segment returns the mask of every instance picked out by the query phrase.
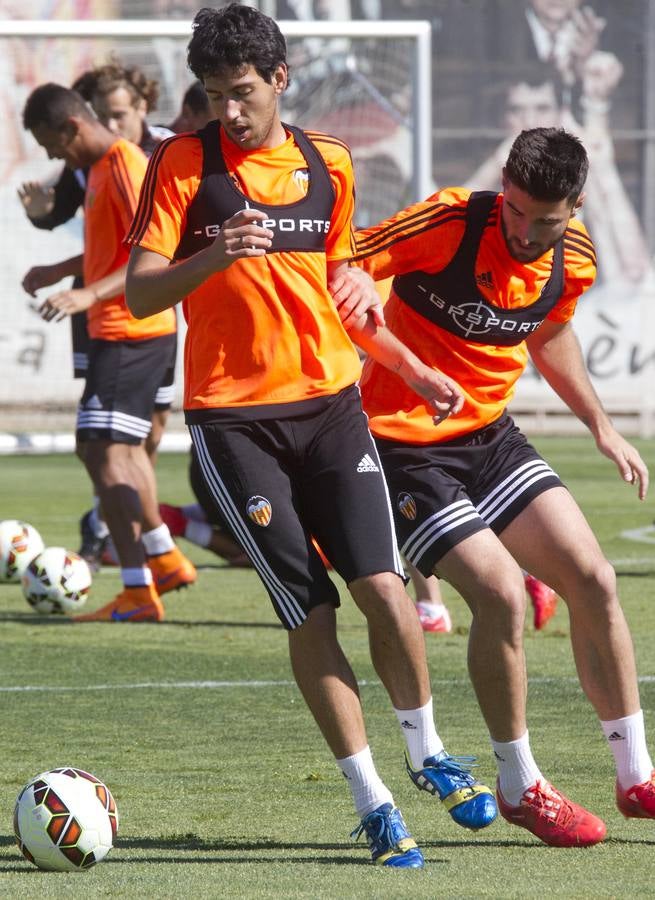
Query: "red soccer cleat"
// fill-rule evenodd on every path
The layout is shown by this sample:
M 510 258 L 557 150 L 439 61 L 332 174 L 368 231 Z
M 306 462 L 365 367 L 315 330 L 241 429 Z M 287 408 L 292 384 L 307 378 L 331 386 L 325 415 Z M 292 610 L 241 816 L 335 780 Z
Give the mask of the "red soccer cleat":
M 187 523 L 187 519 L 180 507 L 162 503 L 159 503 L 159 512 L 163 522 L 169 529 L 171 536 L 176 537 L 184 537 Z
M 655 818 L 655 769 L 649 781 L 634 785 L 627 791 L 621 790 L 617 780 L 616 789 L 616 801 L 619 811 L 627 818 Z
M 446 606 L 442 604 L 435 604 L 425 601 L 417 601 L 416 606 L 417 611 L 421 625 L 423 631 L 435 633 L 450 633 L 452 630 L 452 624 L 450 615 Z
M 533 607 L 533 621 L 535 630 L 541 630 L 553 616 L 556 610 L 558 598 L 554 591 L 547 585 L 529 574 L 525 574 L 525 587 L 531 599 Z
M 527 829 L 549 846 L 562 847 L 576 847 L 591 846 L 603 840 L 606 833 L 606 827 L 603 821 L 582 807 L 572 802 L 546 781 L 539 781 L 525 791 L 518 806 L 508 806 L 497 786 L 497 797 L 500 814 L 509 822 Z

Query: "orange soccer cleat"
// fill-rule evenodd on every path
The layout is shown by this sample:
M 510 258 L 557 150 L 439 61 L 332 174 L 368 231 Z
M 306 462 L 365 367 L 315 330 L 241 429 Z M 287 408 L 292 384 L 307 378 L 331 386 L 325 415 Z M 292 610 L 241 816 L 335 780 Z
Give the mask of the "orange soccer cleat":
M 655 769 L 649 781 L 634 785 L 628 791 L 623 791 L 617 781 L 616 788 L 616 801 L 619 811 L 627 818 L 655 818 Z
M 112 601 L 94 612 L 73 616 L 74 620 L 80 622 L 100 621 L 115 622 L 138 622 L 143 621 L 158 622 L 164 618 L 164 608 L 153 584 L 145 586 L 127 587 Z
M 148 557 L 147 562 L 152 572 L 155 586 L 159 594 L 186 587 L 196 581 L 197 575 L 196 568 L 184 555 L 176 545 L 173 549 L 162 554 Z
M 606 827 L 603 821 L 582 807 L 572 802 L 546 781 L 539 781 L 525 791 L 518 806 L 509 806 L 497 786 L 497 797 L 500 814 L 509 822 L 524 828 L 533 833 L 547 845 L 557 847 L 576 847 L 591 846 L 603 840 L 606 833 Z
M 555 614 L 558 600 L 556 593 L 547 585 L 529 574 L 525 574 L 525 587 L 531 599 L 533 607 L 533 620 L 535 630 L 542 630 L 546 624 Z

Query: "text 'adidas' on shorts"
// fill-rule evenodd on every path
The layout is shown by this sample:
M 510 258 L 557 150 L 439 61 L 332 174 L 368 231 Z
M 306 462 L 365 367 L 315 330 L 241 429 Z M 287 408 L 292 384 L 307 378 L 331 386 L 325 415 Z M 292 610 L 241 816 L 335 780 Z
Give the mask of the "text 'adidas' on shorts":
M 348 583 L 360 577 L 391 571 L 404 575 L 395 540 L 389 497 L 378 456 L 361 404 L 358 388 L 350 387 L 336 395 L 300 403 L 277 406 L 275 418 L 248 418 L 264 410 L 211 410 L 212 421 L 200 420 L 187 411 L 193 443 L 206 485 L 228 527 L 247 552 L 271 598 L 275 611 L 285 628 L 292 629 L 303 623 L 310 609 L 326 602 L 339 606 L 339 595 L 310 539 L 314 536 L 337 572 Z
M 508 415 L 504 414 L 499 420 L 464 437 L 450 441 L 428 445 L 405 444 L 388 440 L 376 439 L 390 491 L 399 545 L 404 557 L 426 576 L 431 574 L 437 562 L 450 550 L 467 537 L 488 527 L 498 534 L 537 496 L 550 488 L 562 486 L 561 480 L 530 444 Z

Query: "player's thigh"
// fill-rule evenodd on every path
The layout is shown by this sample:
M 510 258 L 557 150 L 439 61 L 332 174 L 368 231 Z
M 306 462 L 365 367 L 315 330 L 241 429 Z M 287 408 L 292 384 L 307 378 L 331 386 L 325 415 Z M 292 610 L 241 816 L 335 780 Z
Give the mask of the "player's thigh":
M 311 608 L 326 602 L 338 605 L 338 595 L 299 515 L 300 501 L 294 473 L 287 468 L 274 440 L 269 439 L 266 424 L 243 422 L 228 424 L 191 426 L 192 440 L 206 488 L 232 533 L 247 553 L 267 590 L 282 624 L 289 630 L 302 624 Z
M 576 584 L 595 580 L 609 565 L 590 526 L 575 500 L 565 487 L 556 487 L 537 496 L 500 534 L 501 541 L 525 569 L 547 583 L 563 596 L 567 595 Z
M 369 431 L 367 418 L 362 411 L 358 390 L 344 391 L 334 402 L 306 443 L 299 495 L 303 520 L 336 570 L 348 584 L 358 579 L 387 572 L 403 575 L 402 561 L 398 552 L 388 491 L 376 445 Z

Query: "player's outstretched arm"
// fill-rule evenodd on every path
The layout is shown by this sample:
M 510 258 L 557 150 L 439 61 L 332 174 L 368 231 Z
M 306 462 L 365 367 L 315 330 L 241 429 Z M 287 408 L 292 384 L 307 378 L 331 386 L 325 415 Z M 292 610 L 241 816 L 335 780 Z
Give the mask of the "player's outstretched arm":
M 623 479 L 627 482 L 638 485 L 638 495 L 641 500 L 645 499 L 648 489 L 649 477 L 648 470 L 638 451 L 617 432 L 604 409 L 588 375 L 579 342 L 570 322 L 562 324 L 546 320 L 526 342 L 535 366 L 569 408 L 591 431 L 600 452 L 615 462 Z
M 433 408 L 435 424 L 452 414 L 459 413 L 463 404 L 463 396 L 458 384 L 447 376 L 425 364 L 386 328 L 382 317 L 381 302 L 371 278 L 360 270 L 350 268 L 344 263 L 328 265 L 328 278 L 329 288 L 341 317 L 353 341 L 375 360 L 397 374 Z

